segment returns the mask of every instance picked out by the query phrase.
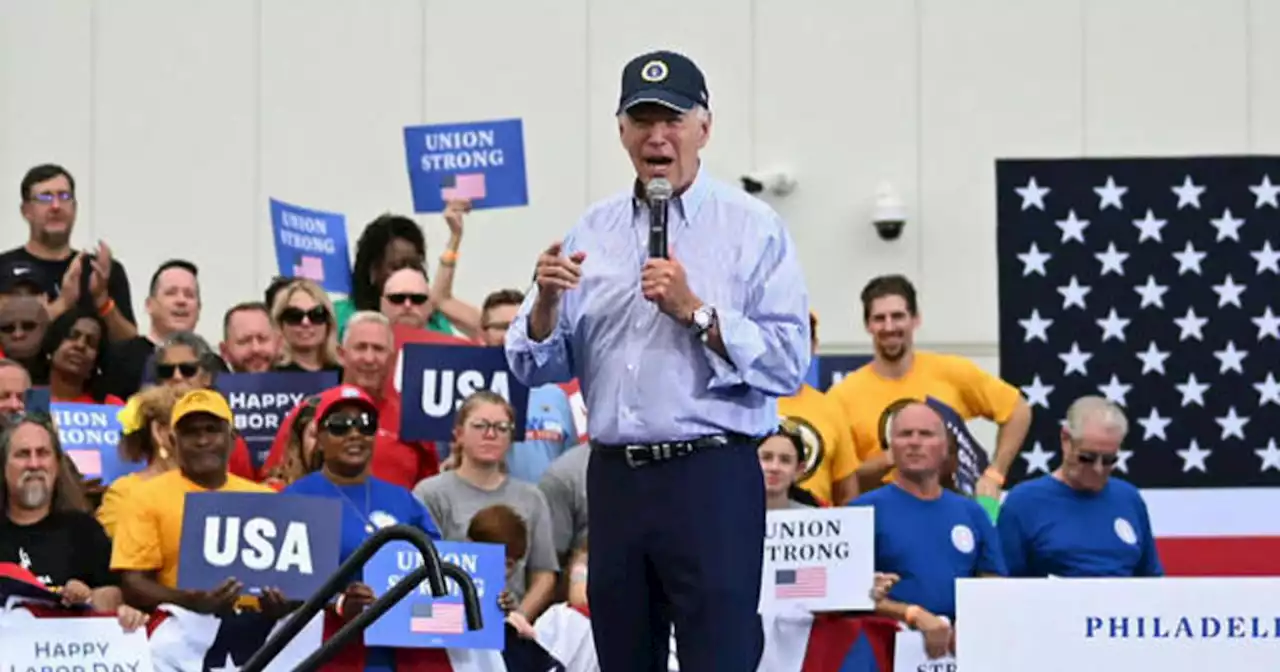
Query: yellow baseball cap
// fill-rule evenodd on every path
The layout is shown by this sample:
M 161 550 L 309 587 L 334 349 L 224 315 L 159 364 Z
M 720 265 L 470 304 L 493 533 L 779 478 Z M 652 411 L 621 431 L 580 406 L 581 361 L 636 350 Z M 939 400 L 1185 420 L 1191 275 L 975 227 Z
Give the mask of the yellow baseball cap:
M 171 426 L 176 425 L 182 418 L 195 413 L 208 413 L 229 423 L 233 421 L 233 414 L 226 399 L 217 391 L 205 389 L 199 389 L 188 392 L 176 402 L 171 413 Z

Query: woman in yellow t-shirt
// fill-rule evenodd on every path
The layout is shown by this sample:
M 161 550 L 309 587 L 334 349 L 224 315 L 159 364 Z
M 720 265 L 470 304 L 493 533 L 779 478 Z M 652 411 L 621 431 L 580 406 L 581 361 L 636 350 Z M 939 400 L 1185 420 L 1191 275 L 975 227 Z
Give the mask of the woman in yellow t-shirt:
M 169 420 L 174 403 L 191 387 L 187 386 L 154 386 L 135 394 L 118 414 L 122 430 L 118 450 L 121 460 L 130 463 L 145 462 L 146 468 L 117 479 L 106 490 L 96 515 L 109 537 L 114 537 L 116 526 L 126 502 L 139 485 L 174 467 L 173 450 Z

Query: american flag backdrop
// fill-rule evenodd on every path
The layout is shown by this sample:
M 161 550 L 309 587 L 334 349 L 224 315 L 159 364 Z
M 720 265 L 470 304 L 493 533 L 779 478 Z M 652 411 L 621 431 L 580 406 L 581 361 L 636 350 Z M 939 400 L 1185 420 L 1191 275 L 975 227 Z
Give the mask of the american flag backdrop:
M 1124 407 L 1131 427 L 1115 474 L 1142 488 L 1169 573 L 1280 574 L 1280 440 L 1280 174 L 1280 157 L 1202 158 L 1015 160 L 997 162 L 1000 355 L 1001 376 L 1021 389 L 1036 413 L 1028 443 L 1011 473 L 1011 482 L 1044 474 L 1058 466 L 1058 426 L 1072 400 L 1099 393 Z

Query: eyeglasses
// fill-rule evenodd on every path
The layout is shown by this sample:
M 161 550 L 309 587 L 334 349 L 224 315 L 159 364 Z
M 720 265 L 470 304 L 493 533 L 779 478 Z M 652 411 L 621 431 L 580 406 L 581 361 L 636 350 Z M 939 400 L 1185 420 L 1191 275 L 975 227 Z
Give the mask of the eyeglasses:
M 428 294 L 416 293 L 395 293 L 383 295 L 392 305 L 402 305 L 406 303 L 411 303 L 415 306 L 420 306 L 426 303 L 429 299 Z
M 301 325 L 305 319 L 311 324 L 315 325 L 322 324 L 327 324 L 329 320 L 329 311 L 323 306 L 316 306 L 308 310 L 293 307 L 285 308 L 280 315 L 280 322 L 294 326 Z
M 367 413 L 362 413 L 358 415 L 334 415 L 327 418 L 322 425 L 331 436 L 338 437 L 345 437 L 354 429 L 364 436 L 374 436 L 377 431 L 377 425 L 373 418 Z
M 501 435 L 506 435 L 511 433 L 513 429 L 513 423 L 506 421 L 493 422 L 484 420 L 471 420 L 466 425 L 472 430 L 485 434 L 491 431 Z
M 39 326 L 37 322 L 33 321 L 17 321 L 15 322 L 0 324 L 0 333 L 11 334 L 20 331 L 28 333 L 35 331 Z
M 74 201 L 75 197 L 73 193 L 69 191 L 60 191 L 58 192 L 42 192 L 33 195 L 31 200 L 46 204 L 50 204 L 55 201 L 62 202 L 69 202 Z
M 1114 466 L 1118 463 L 1120 458 L 1117 454 L 1108 454 L 1104 455 L 1092 452 L 1079 452 L 1076 457 L 1081 464 L 1092 465 L 1100 460 L 1102 465 L 1108 467 Z
M 498 321 L 499 322 L 490 322 L 484 325 L 483 324 L 484 329 L 506 332 L 509 328 L 511 323 Z
M 160 364 L 156 365 L 157 379 L 164 380 L 174 379 L 175 373 L 180 372 L 183 378 L 189 379 L 195 377 L 201 369 L 199 362 L 180 362 L 182 363 Z

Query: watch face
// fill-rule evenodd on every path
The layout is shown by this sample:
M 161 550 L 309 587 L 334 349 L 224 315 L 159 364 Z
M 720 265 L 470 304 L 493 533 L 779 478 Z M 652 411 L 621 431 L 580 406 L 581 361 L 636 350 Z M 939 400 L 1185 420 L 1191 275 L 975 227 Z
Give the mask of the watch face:
M 712 318 L 712 311 L 708 308 L 701 308 L 695 312 L 693 317 L 694 319 L 694 323 L 700 328 L 705 329 L 710 326 Z

